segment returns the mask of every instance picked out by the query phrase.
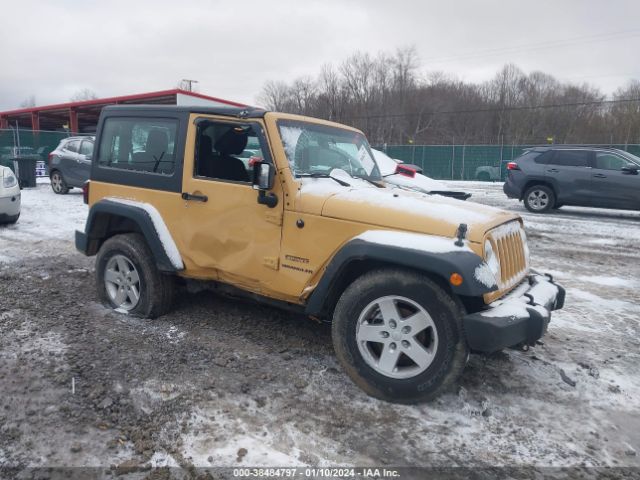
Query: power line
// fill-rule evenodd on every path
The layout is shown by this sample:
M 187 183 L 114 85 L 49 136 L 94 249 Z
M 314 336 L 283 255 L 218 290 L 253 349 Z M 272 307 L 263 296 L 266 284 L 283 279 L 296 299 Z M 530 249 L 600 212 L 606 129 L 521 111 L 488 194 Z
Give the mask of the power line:
M 441 57 L 434 57 L 422 59 L 422 63 L 447 63 L 459 60 L 468 60 L 511 53 L 517 53 L 522 51 L 564 47 L 601 41 L 606 41 L 629 38 L 640 35 L 640 29 L 627 30 L 589 35 L 574 37 L 562 40 L 558 40 L 542 42 L 490 49 L 476 51 Z
M 461 110 L 439 111 L 424 113 L 413 112 L 407 113 L 376 114 L 368 115 L 346 117 L 345 120 L 384 118 L 393 118 L 436 115 L 449 114 L 460 114 L 483 113 L 517 111 L 570 107 L 587 106 L 613 104 L 640 102 L 640 98 L 628 99 L 605 100 L 551 104 L 531 106 L 523 106 L 496 108 L 473 109 Z

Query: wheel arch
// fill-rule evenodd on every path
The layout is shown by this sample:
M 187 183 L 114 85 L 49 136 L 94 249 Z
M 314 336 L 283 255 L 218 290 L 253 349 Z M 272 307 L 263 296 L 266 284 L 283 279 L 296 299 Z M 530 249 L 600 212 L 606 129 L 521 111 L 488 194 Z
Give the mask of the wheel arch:
M 353 281 L 369 271 L 382 268 L 397 268 L 411 271 L 425 275 L 434 281 L 458 299 L 481 296 L 497 289 L 496 285 L 488 286 L 477 280 L 475 273 L 478 268 L 483 268 L 484 262 L 479 256 L 467 249 L 454 250 L 447 252 L 417 250 L 391 245 L 382 245 L 355 239 L 343 246 L 333 257 L 327 265 L 324 274 L 307 300 L 304 313 L 322 318 L 330 317 L 341 294 Z M 453 272 L 461 274 L 464 280 L 461 286 L 450 285 L 449 279 Z M 455 240 L 451 239 L 452 246 Z
M 174 272 L 184 268 L 176 246 L 161 217 L 155 208 L 148 204 L 117 199 L 103 199 L 92 206 L 89 212 L 84 232 L 76 232 L 76 247 L 86 255 L 90 256 L 95 255 L 106 240 L 118 234 L 131 233 L 138 233 L 143 236 L 153 255 L 158 269 L 165 272 Z
M 555 196 L 556 204 L 558 199 L 557 190 L 554 184 L 551 180 L 547 179 L 534 178 L 529 180 L 525 183 L 524 187 L 521 192 L 520 199 L 518 200 L 523 200 L 528 189 L 536 185 L 540 185 L 545 186 L 551 189 Z

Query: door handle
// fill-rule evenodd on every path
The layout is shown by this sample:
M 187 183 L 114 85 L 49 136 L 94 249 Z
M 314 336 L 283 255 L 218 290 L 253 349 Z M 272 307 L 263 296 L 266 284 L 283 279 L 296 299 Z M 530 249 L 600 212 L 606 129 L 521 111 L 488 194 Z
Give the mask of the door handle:
M 557 173 L 560 171 L 557 169 L 554 168 L 546 170 L 551 173 Z
M 593 177 L 596 178 L 607 178 L 607 176 L 602 174 L 594 174 Z
M 207 202 L 209 198 L 205 195 L 197 194 L 192 194 L 185 192 L 183 192 L 181 196 L 184 200 L 192 201 Z

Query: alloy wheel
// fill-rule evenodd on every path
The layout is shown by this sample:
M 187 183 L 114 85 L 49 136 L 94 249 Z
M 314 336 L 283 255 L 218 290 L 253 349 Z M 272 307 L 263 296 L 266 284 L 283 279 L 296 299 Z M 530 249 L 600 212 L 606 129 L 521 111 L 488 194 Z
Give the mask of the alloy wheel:
M 60 174 L 56 172 L 51 177 L 51 186 L 55 193 L 60 193 L 63 189 L 63 182 L 62 178 Z
M 117 254 L 110 258 L 106 266 L 104 276 L 106 292 L 109 298 L 116 308 L 120 308 L 127 311 L 134 309 L 140 301 L 141 287 L 140 277 L 136 268 L 130 259 L 121 254 Z
M 356 328 L 356 339 L 359 350 L 365 362 L 376 371 L 387 377 L 399 379 L 411 378 L 425 371 L 433 362 L 438 346 L 438 336 L 433 320 L 427 311 L 417 303 L 407 298 L 399 296 L 385 296 L 375 300 L 365 307 L 360 314 Z
M 537 210 L 542 210 L 546 208 L 549 203 L 549 195 L 545 191 L 541 190 L 532 190 L 529 194 L 527 198 L 528 203 L 532 209 Z

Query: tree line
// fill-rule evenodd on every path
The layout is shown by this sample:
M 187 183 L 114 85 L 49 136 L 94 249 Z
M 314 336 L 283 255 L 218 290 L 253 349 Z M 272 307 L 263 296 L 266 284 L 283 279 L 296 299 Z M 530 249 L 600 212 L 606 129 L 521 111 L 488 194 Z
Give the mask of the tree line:
M 619 144 L 640 143 L 640 101 L 627 101 L 640 98 L 640 81 L 633 80 L 618 89 L 609 97 L 592 84 L 563 82 L 547 73 L 536 71 L 527 74 L 513 64 L 507 64 L 490 80 L 480 83 L 464 82 L 441 72 L 421 73 L 415 48 L 398 49 L 395 53 L 382 52 L 374 56 L 367 53 L 355 53 L 339 64 L 325 64 L 317 75 L 298 78 L 290 82 L 267 81 L 257 100 L 268 109 L 317 117 L 351 125 L 364 130 L 372 144 L 504 144 L 587 143 Z

